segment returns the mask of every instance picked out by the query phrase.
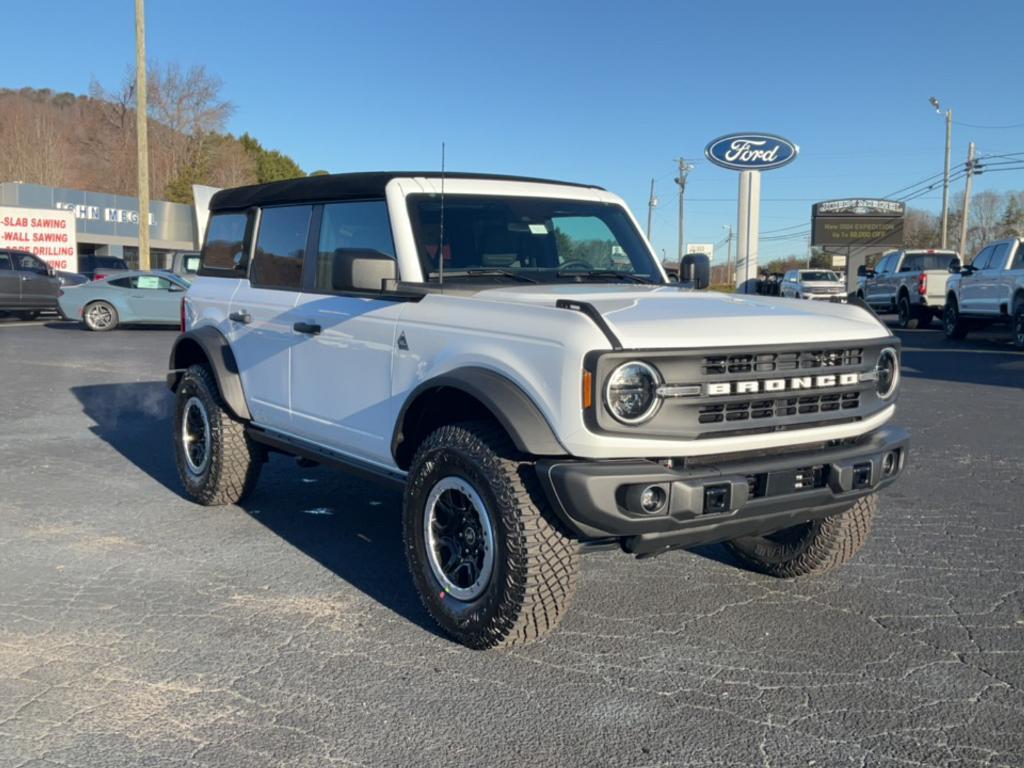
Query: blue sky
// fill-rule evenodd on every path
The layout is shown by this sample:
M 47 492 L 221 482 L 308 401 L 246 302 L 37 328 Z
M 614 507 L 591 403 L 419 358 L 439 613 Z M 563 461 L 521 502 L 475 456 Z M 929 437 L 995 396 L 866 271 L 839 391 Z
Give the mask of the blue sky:
M 849 196 L 883 196 L 942 170 L 944 125 L 926 101 L 933 95 L 954 108 L 955 121 L 983 126 L 1024 124 L 1021 83 L 1024 72 L 1024 4 L 1018 0 L 938 2 L 652 2 L 415 2 L 147 0 L 148 48 L 151 61 L 203 64 L 224 81 L 224 95 L 238 107 L 228 129 L 251 134 L 294 157 L 307 170 L 429 169 L 438 167 L 441 141 L 447 142 L 448 168 L 562 178 L 600 184 L 622 195 L 644 223 L 650 178 L 655 177 L 661 204 L 655 216 L 654 245 L 672 255 L 677 245 L 674 157 L 697 158 L 687 193 L 687 242 L 718 242 L 736 218 L 736 174 L 703 162 L 704 144 L 725 132 L 755 130 L 781 134 L 801 146 L 801 156 L 790 166 L 763 175 L 762 232 L 808 223 L 812 201 Z M 118 84 L 134 54 L 133 0 L 52 1 L 5 6 L 2 22 L 9 52 L 0 71 L 0 87 L 32 86 L 85 93 L 93 76 L 108 87 Z M 1005 130 L 954 125 L 953 159 L 962 163 L 970 139 L 988 153 L 1024 151 L 1024 126 Z M 974 189 L 1024 189 L 1024 170 L 979 176 Z M 806 252 L 806 240 L 764 241 L 760 259 Z M 938 210 L 940 190 L 912 204 Z

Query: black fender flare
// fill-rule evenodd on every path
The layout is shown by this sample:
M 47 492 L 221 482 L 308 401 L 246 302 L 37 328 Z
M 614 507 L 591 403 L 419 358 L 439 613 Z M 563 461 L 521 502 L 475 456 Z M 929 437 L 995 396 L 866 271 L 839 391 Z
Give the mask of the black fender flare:
M 518 451 L 535 456 L 564 456 L 569 453 L 560 443 L 547 420 L 529 396 L 513 381 L 501 374 L 486 368 L 471 366 L 452 370 L 423 382 L 408 395 L 398 414 L 391 442 L 391 453 L 397 462 L 399 448 L 404 439 L 403 433 L 410 408 L 423 396 L 433 391 L 447 389 L 460 391 L 476 399 L 490 412 L 508 434 Z
M 216 380 L 221 395 L 228 409 L 238 418 L 251 421 L 251 415 L 246 402 L 237 363 L 226 337 L 215 326 L 202 326 L 178 335 L 173 345 L 170 355 L 167 378 L 168 387 L 175 392 L 186 367 L 196 363 L 204 356 Z

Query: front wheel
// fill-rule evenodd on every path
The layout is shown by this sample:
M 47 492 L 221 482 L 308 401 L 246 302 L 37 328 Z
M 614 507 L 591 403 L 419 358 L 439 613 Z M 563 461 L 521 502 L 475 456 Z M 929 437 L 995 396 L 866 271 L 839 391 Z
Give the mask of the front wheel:
M 226 409 L 211 371 L 205 365 L 193 365 L 186 370 L 177 388 L 173 423 L 175 458 L 179 476 L 188 495 L 198 503 L 209 506 L 238 503 L 251 492 L 258 478 L 264 457 L 261 448 L 245 433 L 245 423 L 237 419 Z
M 877 495 L 869 494 L 856 502 L 847 510 L 822 519 L 796 525 L 766 535 L 744 537 L 727 542 L 727 547 L 745 564 L 756 570 L 780 578 L 790 578 L 808 575 L 819 575 L 834 569 L 847 562 L 859 551 L 868 536 L 877 506 Z
M 1015 310 L 1012 323 L 1015 346 L 1019 349 L 1024 350 L 1024 301 L 1020 301 Z
M 490 422 L 469 422 L 441 427 L 429 435 L 417 451 L 409 472 L 403 505 L 404 548 L 414 584 L 428 613 L 451 638 L 473 649 L 524 645 L 551 631 L 560 621 L 574 595 L 579 556 L 577 544 L 563 533 L 549 511 L 530 462 L 519 456 L 503 430 Z
M 951 340 L 959 340 L 963 339 L 967 336 L 968 330 L 967 322 L 962 318 L 959 312 L 958 305 L 955 299 L 950 298 L 945 306 L 943 318 L 943 329 L 947 338 Z

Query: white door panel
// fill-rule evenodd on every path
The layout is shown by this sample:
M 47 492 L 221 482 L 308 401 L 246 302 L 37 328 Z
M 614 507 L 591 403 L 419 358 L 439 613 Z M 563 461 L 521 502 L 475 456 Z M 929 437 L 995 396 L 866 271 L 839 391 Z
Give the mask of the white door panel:
M 291 326 L 290 312 L 299 294 L 288 290 L 278 290 L 252 287 L 248 280 L 242 280 L 231 301 L 228 324 L 231 347 L 237 362 L 246 398 L 254 420 L 258 424 L 287 430 L 291 425 L 289 396 L 290 350 L 298 339 Z M 247 318 L 247 322 L 231 318 Z
M 403 305 L 401 301 L 336 295 L 300 294 L 290 316 L 292 321 L 318 325 L 321 331 L 317 335 L 298 334 L 292 350 L 291 384 L 293 421 L 291 430 L 297 435 L 334 449 L 388 465 L 392 464 L 390 443 L 398 406 L 391 398 L 391 370 L 397 322 Z

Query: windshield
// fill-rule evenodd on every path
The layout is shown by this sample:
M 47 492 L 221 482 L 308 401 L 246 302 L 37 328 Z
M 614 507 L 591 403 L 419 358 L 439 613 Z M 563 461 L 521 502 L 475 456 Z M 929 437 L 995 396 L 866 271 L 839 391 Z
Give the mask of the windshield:
M 478 278 L 490 276 L 534 282 L 553 282 L 565 280 L 628 280 L 632 282 L 663 282 L 663 277 L 627 214 L 620 206 L 606 203 L 520 197 L 498 197 L 467 195 L 447 195 L 444 202 L 444 242 L 438 247 L 441 222 L 440 197 L 432 195 L 409 196 L 409 209 L 423 271 L 429 281 L 438 280 L 439 250 L 444 259 L 443 268 L 445 278 Z
M 801 273 L 801 280 L 805 282 L 813 282 L 817 281 L 832 282 L 838 282 L 839 279 L 835 272 L 828 271 L 806 271 Z

